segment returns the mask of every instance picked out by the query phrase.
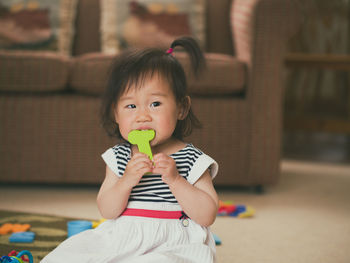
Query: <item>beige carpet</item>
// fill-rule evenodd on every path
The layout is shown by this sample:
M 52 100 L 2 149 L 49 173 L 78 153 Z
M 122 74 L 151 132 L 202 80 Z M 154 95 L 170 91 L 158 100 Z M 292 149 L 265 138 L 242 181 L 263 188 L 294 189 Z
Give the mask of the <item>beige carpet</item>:
M 223 245 L 217 249 L 219 262 L 235 262 L 239 263 L 254 262 L 263 262 L 276 263 L 280 262 L 291 263 L 301 262 L 314 263 L 323 263 L 350 262 L 350 167 L 340 166 L 329 166 L 325 165 L 319 166 L 290 162 L 283 162 L 283 175 L 279 184 L 268 189 L 267 193 L 261 196 L 221 192 L 220 196 L 226 199 L 234 200 L 239 203 L 249 204 L 255 207 L 257 211 L 256 217 L 252 219 L 241 219 L 219 218 L 211 229 L 223 239 Z
M 299 262 L 316 263 L 325 263 L 350 262 L 350 166 L 332 165 L 305 163 L 289 161 L 282 161 L 282 175 L 279 185 L 268 187 L 266 193 L 262 195 L 241 191 L 219 191 L 220 200 L 231 200 L 238 204 L 252 205 L 256 210 L 256 217 L 249 219 L 240 219 L 229 217 L 218 217 L 211 229 L 222 239 L 222 245 L 217 247 L 217 257 L 219 263 L 230 262 L 244 263 L 248 262 L 291 263 Z M 6 186 L 0 186 L 0 209 L 34 212 L 80 218 L 93 219 L 100 218 L 95 203 L 97 188 L 85 188 L 79 189 L 70 187 L 66 188 L 56 187 L 24 187 L 17 188 Z

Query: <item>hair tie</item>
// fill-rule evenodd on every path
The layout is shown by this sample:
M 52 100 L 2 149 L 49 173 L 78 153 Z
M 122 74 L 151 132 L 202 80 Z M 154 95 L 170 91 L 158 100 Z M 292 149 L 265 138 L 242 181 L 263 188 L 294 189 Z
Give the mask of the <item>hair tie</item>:
M 167 54 L 171 54 L 171 56 L 173 52 L 173 48 L 169 48 L 166 52 Z

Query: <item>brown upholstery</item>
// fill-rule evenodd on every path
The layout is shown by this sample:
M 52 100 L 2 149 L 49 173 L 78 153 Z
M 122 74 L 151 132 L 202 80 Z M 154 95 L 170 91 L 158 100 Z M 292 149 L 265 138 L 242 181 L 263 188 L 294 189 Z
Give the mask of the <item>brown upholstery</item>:
M 287 39 L 293 27 L 295 12 L 291 0 L 225 0 L 219 1 L 209 0 L 207 8 L 207 45 L 206 49 L 207 69 L 197 81 L 189 74 L 189 87 L 194 111 L 205 127 L 194 132 L 186 141 L 191 142 L 217 160 L 219 164 L 219 173 L 214 182 L 218 185 L 255 185 L 277 183 L 279 176 L 283 90 L 283 66 L 282 62 Z M 73 57 L 64 57 L 56 54 L 0 51 L 0 182 L 45 183 L 75 183 L 96 184 L 104 180 L 105 166 L 100 156 L 106 149 L 116 144 L 118 140 L 108 138 L 102 129 L 99 120 L 100 95 L 105 86 L 108 69 L 113 57 L 100 53 L 99 22 L 99 0 L 79 0 Z M 176 53 L 175 55 L 187 69 L 188 63 L 186 56 Z
M 67 85 L 70 67 L 70 63 L 67 57 L 65 57 L 52 53 L 41 53 L 39 54 L 30 52 L 10 51 L 0 51 L 0 68 L 1 72 L 0 83 L 0 91 L 17 91 L 42 92 L 55 91 L 65 89 Z
M 88 93 L 90 94 L 99 95 L 102 93 L 105 88 L 106 83 L 108 75 L 108 71 L 110 67 L 113 60 L 113 56 L 96 53 L 88 54 L 77 58 L 73 60 L 73 65 L 71 77 L 71 87 L 75 90 Z
M 0 97 L 0 117 L 2 124 L 0 131 L 1 143 L 0 153 L 1 159 L 0 171 L 1 181 L 14 182 L 59 183 L 97 183 L 102 180 L 105 167 L 98 156 L 113 143 L 105 134 L 99 124 L 98 113 L 99 99 L 94 97 L 55 95 L 27 96 L 8 95 Z
M 232 56 L 221 54 L 208 53 L 206 56 L 207 67 L 198 80 L 189 74 L 188 76 L 189 86 L 189 93 L 197 95 L 221 95 L 234 94 L 244 90 L 245 80 L 245 63 L 242 63 Z M 84 55 L 74 59 L 71 75 L 71 87 L 76 90 L 90 94 L 100 95 L 105 88 L 108 71 L 112 63 L 114 57 L 110 55 L 105 55 L 97 53 Z M 190 72 L 189 64 L 190 65 L 189 58 L 180 53 L 175 53 L 175 57 L 182 63 L 186 70 L 186 72 Z
M 100 6 L 99 4 L 100 0 L 79 0 L 77 13 L 76 24 L 77 28 L 76 29 L 75 41 L 73 45 L 73 53 L 75 56 L 87 53 L 94 52 L 99 52 L 101 47 L 100 40 L 99 29 L 100 25 L 99 21 L 100 17 Z

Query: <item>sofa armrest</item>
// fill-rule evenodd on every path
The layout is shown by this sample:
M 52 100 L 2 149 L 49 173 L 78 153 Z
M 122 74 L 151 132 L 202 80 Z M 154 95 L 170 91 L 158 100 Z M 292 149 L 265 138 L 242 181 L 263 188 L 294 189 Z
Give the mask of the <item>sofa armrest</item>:
M 280 101 L 282 97 L 282 76 L 284 64 L 283 62 L 287 45 L 287 41 L 296 30 L 300 17 L 295 0 L 233 0 L 231 7 L 231 25 L 235 50 L 235 55 L 237 59 L 245 63 L 247 67 L 247 81 L 246 94 L 249 99 L 253 100 L 250 104 L 253 108 L 260 103 L 267 103 L 261 98 L 276 98 Z M 260 105 L 262 110 L 266 105 Z
M 230 14 L 232 34 L 235 50 L 235 54 L 239 60 L 246 62 L 249 66 L 259 61 L 259 55 L 264 55 L 258 50 L 267 51 L 271 51 L 277 55 L 281 55 L 281 51 L 286 47 L 286 41 L 295 31 L 300 21 L 301 17 L 297 8 L 297 3 L 293 0 L 233 0 Z
M 283 112 L 283 61 L 287 45 L 287 41 L 295 29 L 298 19 L 297 7 L 293 0 L 233 0 L 231 7 L 231 25 L 235 48 L 235 53 L 238 59 L 246 63 L 247 67 L 246 107 L 249 117 L 247 125 L 249 137 L 248 156 L 249 169 L 247 176 L 263 177 L 265 182 L 275 182 L 274 178 L 278 177 L 281 151 L 282 122 Z M 272 180 L 266 179 L 268 176 Z M 260 181 L 255 178 L 255 181 Z

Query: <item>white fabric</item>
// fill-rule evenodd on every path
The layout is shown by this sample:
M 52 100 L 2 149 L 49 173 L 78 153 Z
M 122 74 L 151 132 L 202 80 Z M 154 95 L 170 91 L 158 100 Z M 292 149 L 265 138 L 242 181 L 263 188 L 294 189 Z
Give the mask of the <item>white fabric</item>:
M 119 177 L 121 177 L 118 169 L 118 165 L 117 163 L 116 156 L 112 148 L 109 148 L 108 150 L 104 152 L 101 156 L 110 169 Z
M 196 161 L 193 166 L 189 174 L 187 179 L 190 184 L 194 184 L 203 174 L 207 169 L 209 169 L 212 179 L 214 179 L 217 174 L 218 170 L 218 165 L 216 161 L 209 156 L 203 153 Z
M 129 216 L 122 216 L 114 220 L 107 220 L 94 230 L 88 230 L 67 239 L 41 261 L 43 263 L 74 263 L 78 262 L 91 263 L 145 263 L 149 262 L 156 263 L 183 263 L 187 262 L 210 263 L 215 262 L 215 242 L 209 229 L 201 226 L 188 218 L 189 224 L 186 228 L 179 219 L 159 219 Z M 169 208 L 163 210 L 171 210 L 174 206 L 169 203 Z M 153 209 L 159 208 L 156 203 Z

